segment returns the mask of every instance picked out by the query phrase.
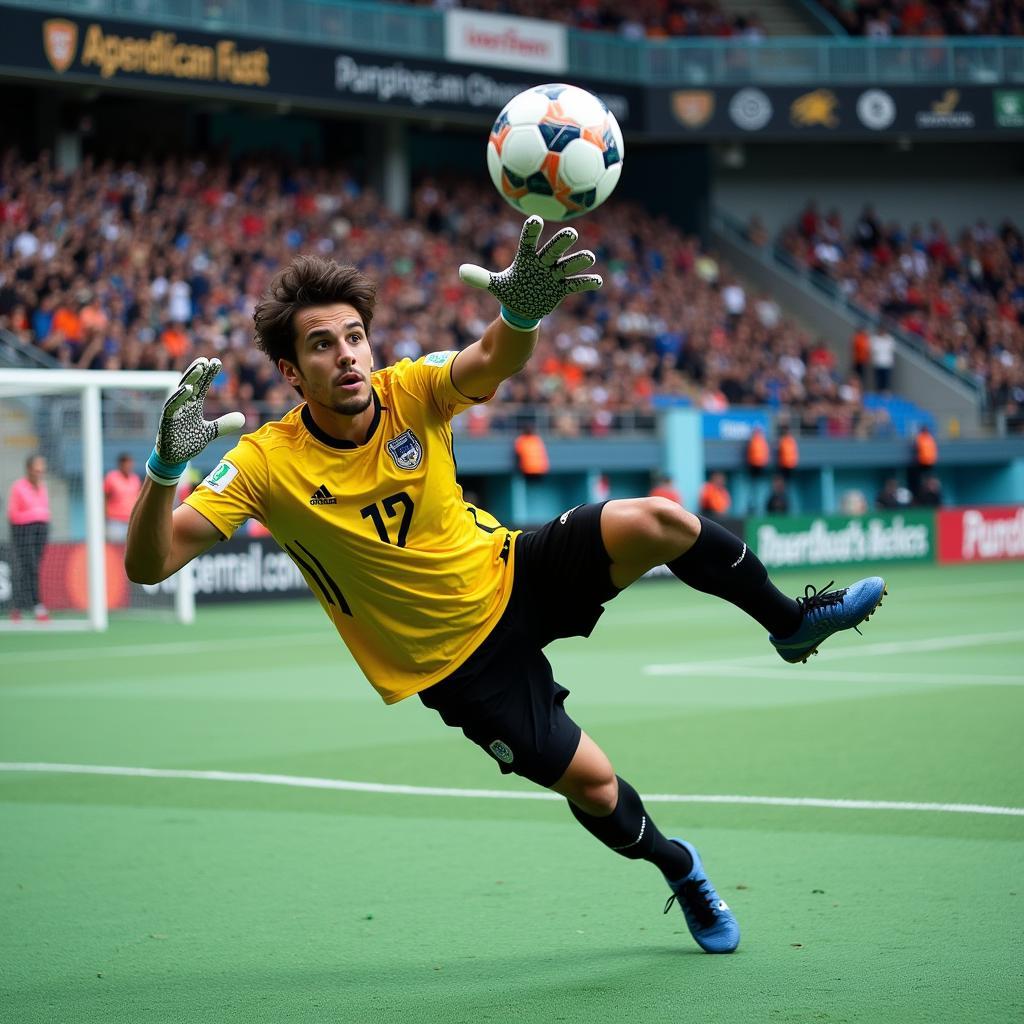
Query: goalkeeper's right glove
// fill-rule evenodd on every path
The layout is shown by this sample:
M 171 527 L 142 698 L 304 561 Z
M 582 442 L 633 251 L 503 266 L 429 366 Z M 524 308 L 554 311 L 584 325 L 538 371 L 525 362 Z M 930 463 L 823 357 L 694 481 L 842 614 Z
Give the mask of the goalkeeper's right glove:
M 164 486 L 176 486 L 189 461 L 196 456 L 215 438 L 240 432 L 245 425 L 245 416 L 240 412 L 227 413 L 211 423 L 203 418 L 202 405 L 211 384 L 223 366 L 218 358 L 207 359 L 202 357 L 195 360 L 184 373 L 177 388 L 164 404 L 154 449 L 147 462 L 146 475 L 157 484 Z

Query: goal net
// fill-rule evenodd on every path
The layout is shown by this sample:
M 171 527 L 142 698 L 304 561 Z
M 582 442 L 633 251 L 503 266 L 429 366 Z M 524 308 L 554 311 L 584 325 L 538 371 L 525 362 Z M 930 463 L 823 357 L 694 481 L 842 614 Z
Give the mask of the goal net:
M 0 370 L 0 630 L 106 629 L 111 616 L 160 613 L 189 623 L 195 615 L 190 571 L 181 571 L 173 587 L 142 587 L 128 581 L 123 565 L 126 518 L 152 446 L 163 402 L 180 379 L 177 373 L 148 372 L 9 369 Z

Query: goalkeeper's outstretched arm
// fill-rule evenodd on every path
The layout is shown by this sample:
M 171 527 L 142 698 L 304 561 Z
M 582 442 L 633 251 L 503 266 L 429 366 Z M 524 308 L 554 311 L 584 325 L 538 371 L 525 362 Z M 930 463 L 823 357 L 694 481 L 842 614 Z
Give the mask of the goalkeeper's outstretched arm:
M 190 459 L 196 456 L 216 437 L 240 432 L 245 423 L 241 413 L 230 413 L 212 422 L 203 419 L 202 404 L 211 383 L 221 368 L 220 360 L 200 358 L 192 363 L 182 377 L 178 387 L 164 405 L 155 446 L 146 466 L 147 479 L 141 490 L 130 519 L 125 554 L 125 572 L 133 582 L 150 584 L 162 581 L 214 544 L 221 537 L 216 527 L 188 505 L 173 508 L 176 486 Z
M 566 254 L 579 237 L 574 228 L 562 228 L 538 249 L 538 240 L 545 224 L 540 217 L 532 216 L 525 221 L 516 255 L 511 265 L 501 272 L 493 272 L 475 265 L 465 264 L 460 267 L 460 276 L 467 284 L 490 292 L 500 302 L 500 316 L 487 329 L 480 340 L 459 353 L 452 365 L 452 380 L 460 392 L 473 398 L 491 395 L 499 384 L 522 369 L 532 354 L 537 341 L 539 324 L 567 295 L 601 288 L 602 280 L 599 275 L 579 272 L 590 270 L 596 261 L 589 249 Z
M 186 504 L 173 509 L 175 487 L 162 487 L 147 479 L 144 483 L 130 517 L 125 554 L 125 570 L 130 581 L 141 584 L 156 584 L 171 576 L 194 558 L 214 545 L 221 537 L 220 532 L 199 513 Z

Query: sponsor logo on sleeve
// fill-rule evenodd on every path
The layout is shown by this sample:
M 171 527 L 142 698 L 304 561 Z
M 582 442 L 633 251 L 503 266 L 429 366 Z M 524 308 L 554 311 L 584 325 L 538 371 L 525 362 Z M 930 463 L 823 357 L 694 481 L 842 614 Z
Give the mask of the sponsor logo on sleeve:
M 441 352 L 434 352 L 427 355 L 424 359 L 424 364 L 430 366 L 445 366 L 455 354 L 455 351 L 443 351 Z
M 741 129 L 747 131 L 757 131 L 762 129 L 768 124 L 772 117 L 773 109 L 770 99 L 764 92 L 756 88 L 745 88 L 738 91 L 731 99 L 729 105 L 729 114 L 733 122 Z
M 863 125 L 870 130 L 879 131 L 889 128 L 895 120 L 897 111 L 896 105 L 890 94 L 880 89 L 868 89 L 859 96 L 856 106 L 856 111 L 858 118 Z
M 199 486 L 204 486 L 217 493 L 223 492 L 235 477 L 238 472 L 237 468 L 227 461 L 222 461 L 202 482 Z

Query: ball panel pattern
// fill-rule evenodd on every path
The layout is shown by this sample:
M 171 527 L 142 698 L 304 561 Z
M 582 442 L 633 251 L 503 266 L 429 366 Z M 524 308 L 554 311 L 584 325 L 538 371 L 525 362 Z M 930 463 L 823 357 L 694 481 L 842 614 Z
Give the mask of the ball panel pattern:
M 609 196 L 620 178 L 624 149 L 620 127 L 601 99 L 578 87 L 558 82 L 532 88 L 514 97 L 498 115 L 489 134 L 487 153 L 488 172 L 499 193 L 521 213 L 536 213 L 550 220 L 568 220 L 599 205 Z

